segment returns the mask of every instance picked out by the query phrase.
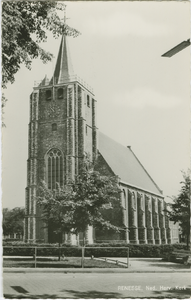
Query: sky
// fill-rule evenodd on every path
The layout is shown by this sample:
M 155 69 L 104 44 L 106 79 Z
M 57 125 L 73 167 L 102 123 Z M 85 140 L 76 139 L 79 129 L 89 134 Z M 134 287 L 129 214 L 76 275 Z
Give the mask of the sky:
M 162 190 L 165 197 L 171 197 L 179 192 L 182 179 L 182 170 L 187 171 L 190 165 L 190 46 L 169 59 L 160 56 L 184 40 L 190 38 L 190 7 L 189 2 L 176 2 L 172 1 L 158 2 L 133 2 L 124 1 L 102 2 L 67 2 L 66 12 L 68 25 L 80 31 L 81 35 L 76 38 L 68 38 L 71 57 L 75 73 L 92 87 L 97 101 L 97 118 L 99 130 L 123 145 L 130 146 L 150 175 Z M 9 85 L 5 93 L 8 99 L 5 109 L 5 121 L 6 127 L 2 131 L 2 191 L 3 207 L 12 208 L 25 205 L 25 195 L 27 168 L 28 148 L 29 98 L 34 86 L 34 81 L 42 80 L 46 74 L 49 78 L 52 76 L 61 38 L 55 40 L 49 33 L 48 41 L 41 46 L 48 51 L 54 54 L 55 60 L 45 65 L 38 59 L 33 62 L 31 72 L 23 66 L 16 75 L 14 84 Z

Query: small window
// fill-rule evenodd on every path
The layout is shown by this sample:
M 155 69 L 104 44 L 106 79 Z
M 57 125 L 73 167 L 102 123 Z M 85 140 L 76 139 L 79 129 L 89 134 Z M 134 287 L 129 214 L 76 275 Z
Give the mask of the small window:
M 63 89 L 61 88 L 60 87 L 57 91 L 57 98 L 59 99 L 63 99 Z
M 52 125 L 52 131 L 57 131 L 57 125 L 58 124 L 54 123 Z
M 88 133 L 88 126 L 86 124 L 86 136 Z
M 50 101 L 52 96 L 51 90 L 46 90 L 46 100 Z
M 90 107 L 90 98 L 88 94 L 87 97 L 87 106 Z
M 10 234 L 10 238 L 14 238 L 14 234 Z

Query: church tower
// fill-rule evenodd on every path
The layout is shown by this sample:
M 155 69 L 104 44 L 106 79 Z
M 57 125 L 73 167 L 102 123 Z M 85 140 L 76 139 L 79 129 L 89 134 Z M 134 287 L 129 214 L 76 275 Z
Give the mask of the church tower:
M 67 36 L 64 34 L 61 39 L 60 47 L 54 72 L 50 81 L 45 77 L 38 85 L 34 87 L 30 99 L 30 116 L 28 140 L 27 180 L 25 210 L 25 241 L 37 241 L 52 242 L 50 233 L 43 225 L 40 210 L 36 203 L 37 189 L 43 179 L 45 181 L 49 189 L 55 189 L 57 181 L 61 185 L 66 184 L 70 179 L 74 179 L 75 175 L 79 174 L 81 164 L 85 155 L 88 154 L 93 161 L 96 157 L 97 145 L 96 106 L 96 101 L 92 89 L 76 76 L 73 70 L 68 47 Z

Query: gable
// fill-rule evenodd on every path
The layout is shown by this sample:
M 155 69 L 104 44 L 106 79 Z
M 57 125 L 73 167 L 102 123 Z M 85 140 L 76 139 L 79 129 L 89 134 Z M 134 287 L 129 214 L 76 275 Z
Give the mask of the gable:
M 108 165 L 115 175 L 119 176 L 120 180 L 128 185 L 133 186 L 145 191 L 162 196 L 162 192 L 160 189 L 145 169 L 133 152 L 130 147 L 126 147 L 118 143 L 104 134 L 100 132 L 98 134 L 98 139 L 99 151 Z

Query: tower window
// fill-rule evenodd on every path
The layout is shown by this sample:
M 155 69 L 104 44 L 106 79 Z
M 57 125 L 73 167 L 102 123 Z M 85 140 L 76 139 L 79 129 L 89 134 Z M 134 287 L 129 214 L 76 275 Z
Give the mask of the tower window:
M 90 107 L 90 98 L 88 94 L 87 97 L 87 106 Z
M 61 151 L 57 149 L 54 149 L 50 150 L 47 156 L 47 174 L 48 188 L 51 189 L 56 189 L 57 187 L 57 182 L 61 187 L 63 184 L 63 159 Z
M 52 125 L 52 131 L 57 131 L 57 125 L 58 124 L 54 123 Z
M 57 98 L 59 99 L 63 99 L 63 89 L 61 88 L 60 87 L 57 91 Z
M 50 101 L 52 97 L 52 95 L 51 90 L 46 90 L 46 100 Z

